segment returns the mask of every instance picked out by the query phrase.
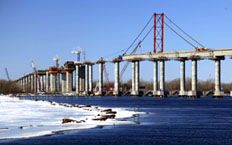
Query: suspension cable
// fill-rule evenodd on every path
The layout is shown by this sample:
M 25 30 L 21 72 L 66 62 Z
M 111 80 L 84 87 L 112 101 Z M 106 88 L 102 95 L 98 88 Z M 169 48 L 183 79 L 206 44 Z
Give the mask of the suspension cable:
M 164 14 L 165 18 L 166 18 L 175 26 L 186 35 L 192 40 L 202 47 L 204 48 L 204 46 L 192 37 L 182 29 L 176 24 L 168 17 L 165 15 Z
M 141 31 L 132 43 L 126 50 L 124 53 L 125 55 L 127 52 L 134 44 L 143 32 L 151 21 L 153 19 L 154 15 L 151 16 L 151 17 Z
M 195 46 L 190 42 L 178 33 L 166 23 L 164 22 L 165 25 L 169 28 L 176 34 L 190 45 L 195 48 L 197 46 Z

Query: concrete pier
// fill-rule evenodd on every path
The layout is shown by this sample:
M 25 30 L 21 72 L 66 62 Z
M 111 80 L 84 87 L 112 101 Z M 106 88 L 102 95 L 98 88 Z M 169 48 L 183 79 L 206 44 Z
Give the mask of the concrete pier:
M 180 62 L 180 89 L 179 96 L 186 96 L 187 94 L 185 88 L 185 60 L 188 58 L 178 58 L 178 59 Z
M 34 91 L 35 93 L 38 92 L 38 88 L 36 75 L 34 72 L 33 76 L 34 74 Z
M 139 61 L 141 61 L 141 59 L 133 59 L 132 61 L 131 59 L 132 65 L 132 86 L 131 95 L 134 96 L 138 96 L 139 94 L 139 82 L 140 84 L 139 75 L 140 71 L 139 70 Z
M 121 60 L 116 58 L 117 59 L 113 59 L 112 61 L 114 64 L 114 90 L 113 94 L 116 96 L 119 96 L 120 92 L 119 91 L 119 64 Z
M 56 92 L 56 87 L 55 82 L 56 84 L 56 80 L 55 77 L 56 79 L 56 74 L 50 74 L 50 90 L 52 93 Z
M 132 61 L 132 84 L 131 95 L 134 95 L 135 93 L 135 61 Z
M 62 72 L 61 75 L 62 73 L 62 79 L 61 86 L 62 84 L 61 88 L 61 92 L 64 93 L 66 92 L 66 72 Z
M 35 91 L 34 90 L 34 77 L 33 73 L 30 74 L 30 78 L 31 82 L 30 80 L 31 84 L 31 92 Z
M 215 62 L 215 89 L 214 96 L 218 97 L 222 97 L 224 95 L 224 91 L 221 91 L 221 60 L 224 60 L 224 57 L 214 57 L 213 59 Z
M 60 90 L 60 73 L 58 72 L 56 76 L 56 92 L 59 92 Z
M 85 95 L 88 95 L 89 93 L 89 65 L 87 64 L 85 64 Z
M 158 88 L 158 69 L 157 60 L 153 60 L 153 94 L 155 97 L 158 93 L 157 94 Z
M 73 87 L 72 83 L 72 79 L 73 75 L 72 77 L 72 72 L 66 71 L 66 93 L 71 93 L 72 91 L 72 85 Z
M 140 84 L 139 86 L 140 80 L 139 76 L 140 74 L 140 73 L 139 69 L 140 71 L 139 66 L 139 61 L 136 61 L 135 64 L 135 95 L 139 95 L 139 88 Z
M 44 91 L 49 92 L 49 74 L 47 70 L 46 75 L 45 82 L 46 86 L 46 90 Z
M 79 87 L 80 89 L 79 84 L 80 86 L 79 79 L 79 63 L 75 63 L 76 69 L 76 75 L 75 73 L 76 76 L 75 77 L 76 81 L 75 86 L 76 94 L 79 95 Z
M 97 93 L 97 95 L 103 95 L 103 64 L 106 62 L 102 59 L 104 58 L 102 58 L 96 62 L 99 66 L 99 80 L 98 85 L 99 89 Z
M 190 58 L 192 61 L 192 89 L 193 90 L 189 91 L 188 95 L 191 97 L 196 97 L 197 95 L 197 61 L 200 59 L 196 58 Z
M 161 97 L 164 97 L 165 95 L 165 60 L 161 59 L 160 61 L 159 59 L 160 65 L 160 90 L 159 90 L 157 95 Z
M 89 92 L 92 93 L 93 93 L 93 63 L 89 65 Z

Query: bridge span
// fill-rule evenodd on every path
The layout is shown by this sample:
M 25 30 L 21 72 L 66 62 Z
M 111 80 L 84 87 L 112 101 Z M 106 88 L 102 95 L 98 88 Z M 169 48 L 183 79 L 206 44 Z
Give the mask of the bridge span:
M 113 95 L 118 96 L 121 94 L 125 94 L 125 92 L 120 92 L 119 70 L 120 66 L 120 62 L 125 61 L 132 63 L 132 83 L 130 93 L 130 95 L 135 96 L 141 96 L 140 83 L 140 61 L 153 61 L 153 86 L 152 95 L 161 97 L 170 94 L 165 88 L 165 61 L 180 61 L 180 88 L 178 92 L 177 90 L 179 96 L 190 96 L 195 97 L 200 95 L 203 93 L 199 90 L 197 90 L 197 62 L 203 59 L 206 59 L 211 61 L 215 61 L 215 86 L 213 94 L 215 96 L 221 97 L 224 96 L 224 92 L 221 89 L 221 60 L 224 60 L 226 56 L 232 57 L 232 51 L 231 47 L 226 49 L 214 49 L 199 51 L 180 51 L 166 52 L 146 53 L 140 54 L 124 55 L 119 58 L 115 58 L 111 61 L 106 61 L 102 59 L 95 62 L 91 62 L 87 61 L 83 62 L 66 62 L 63 67 L 56 69 L 51 68 L 43 70 L 38 70 L 38 76 L 41 84 L 40 85 L 36 78 L 36 74 L 32 73 L 26 75 L 16 80 L 15 81 L 21 89 L 25 91 L 28 90 L 37 93 L 41 92 L 52 93 L 70 94 L 77 95 L 102 95 L 107 94 L 103 88 L 103 69 L 104 63 L 114 63 L 114 86 Z M 191 90 L 186 92 L 185 85 L 185 61 L 188 60 L 192 61 L 192 73 Z M 93 65 L 98 65 L 99 67 L 98 90 L 93 90 Z M 74 88 L 75 93 L 72 91 L 74 78 L 75 76 L 75 90 Z M 160 71 L 158 74 L 158 63 L 160 63 Z M 74 70 L 76 72 L 73 78 L 73 75 Z M 160 84 L 158 86 L 158 79 Z M 60 79 L 60 74 L 61 75 L 61 82 Z M 232 96 L 232 90 L 230 95 Z

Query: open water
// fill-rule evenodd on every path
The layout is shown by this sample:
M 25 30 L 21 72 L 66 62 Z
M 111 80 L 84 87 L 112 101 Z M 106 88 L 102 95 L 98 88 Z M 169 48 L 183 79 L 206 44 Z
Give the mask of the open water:
M 137 123 L 136 125 L 129 125 L 109 126 L 86 130 L 76 130 L 61 132 L 55 135 L 38 137 L 25 139 L 1 140 L 0 144 L 17 145 L 33 144 L 38 145 L 43 145 L 47 144 L 52 145 L 54 144 L 59 145 L 69 144 L 70 145 L 74 144 L 81 145 L 96 145 L 123 144 L 130 145 L 145 144 L 143 145 L 152 144 L 174 144 L 178 145 L 185 144 L 198 144 L 202 145 L 207 144 L 212 145 L 210 144 L 232 145 L 232 98 L 217 99 L 207 98 L 196 99 L 182 98 L 161 98 L 163 99 L 148 97 L 120 97 L 116 98 L 107 96 L 103 97 L 58 97 L 24 97 L 24 99 L 31 99 L 50 100 L 58 102 L 74 104 L 91 105 L 106 107 L 123 107 L 130 108 L 137 111 L 146 112 L 146 114 L 140 115 L 130 119 Z

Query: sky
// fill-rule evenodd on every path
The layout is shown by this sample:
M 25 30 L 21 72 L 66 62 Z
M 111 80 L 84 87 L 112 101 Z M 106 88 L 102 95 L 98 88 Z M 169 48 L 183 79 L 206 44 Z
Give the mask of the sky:
M 79 46 L 86 52 L 86 60 L 95 61 L 102 57 L 107 60 L 112 60 L 113 58 L 123 54 L 122 50 L 127 48 L 132 42 L 147 22 L 154 12 L 159 13 L 163 13 L 194 38 L 206 47 L 211 49 L 224 48 L 232 48 L 232 13 L 232 0 L 140 0 L 0 0 L 0 79 L 7 79 L 5 68 L 7 68 L 11 79 L 17 79 L 25 74 L 33 72 L 30 61 L 33 60 L 38 69 L 46 69 L 50 66 L 56 65 L 52 58 L 58 55 L 61 59 L 61 66 L 67 61 L 76 61 L 76 56 L 70 52 Z M 171 51 L 194 50 L 194 48 L 181 39 L 168 28 L 164 26 L 164 51 Z M 198 61 L 198 78 L 201 80 L 214 79 L 214 62 L 209 60 Z M 180 65 L 178 61 L 166 61 L 166 72 L 165 76 L 167 80 L 179 78 L 180 74 L 179 69 Z M 140 79 L 148 81 L 152 81 L 153 75 L 153 67 L 152 62 L 144 61 L 140 65 Z M 228 58 L 221 62 L 222 73 L 222 82 L 228 83 L 232 82 L 231 70 L 232 64 L 232 60 Z M 143 42 L 136 53 L 145 53 L 153 51 L 153 31 Z M 110 80 L 114 79 L 113 64 L 107 62 L 106 67 Z M 123 76 L 123 80 L 127 80 L 131 79 L 131 63 Z M 191 77 L 191 61 L 186 61 L 186 77 Z M 98 66 L 94 65 L 94 80 L 98 80 Z M 121 63 L 119 68 L 122 68 L 125 63 Z M 169 24 L 169 22 L 166 18 L 164 21 Z M 120 53 L 112 55 L 119 51 Z M 127 52 L 131 53 L 132 49 Z M 149 26 L 153 26 L 152 22 Z

